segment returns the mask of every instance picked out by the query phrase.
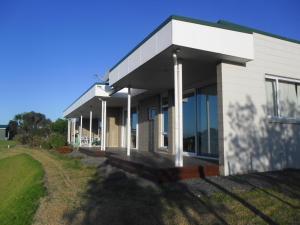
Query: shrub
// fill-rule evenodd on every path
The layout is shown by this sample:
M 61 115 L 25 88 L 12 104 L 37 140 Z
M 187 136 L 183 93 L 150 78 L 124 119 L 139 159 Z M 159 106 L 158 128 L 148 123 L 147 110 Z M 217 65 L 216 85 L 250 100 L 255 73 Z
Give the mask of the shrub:
M 41 145 L 45 142 L 44 138 L 40 137 L 42 136 L 36 135 L 34 137 L 33 135 L 31 142 L 29 143 L 31 147 L 32 146 L 39 146 L 37 147 L 43 146 Z
M 49 141 L 44 141 L 41 146 L 42 146 L 43 149 L 51 149 L 52 147 Z
M 62 135 L 55 133 L 53 135 L 52 133 L 49 139 L 49 143 L 51 147 L 52 148 L 56 149 L 65 145 L 66 143 L 65 137 Z
M 18 142 L 22 144 L 26 144 L 29 143 L 29 139 L 30 139 L 28 135 L 24 134 L 18 134 L 14 137 L 14 141 L 15 140 Z

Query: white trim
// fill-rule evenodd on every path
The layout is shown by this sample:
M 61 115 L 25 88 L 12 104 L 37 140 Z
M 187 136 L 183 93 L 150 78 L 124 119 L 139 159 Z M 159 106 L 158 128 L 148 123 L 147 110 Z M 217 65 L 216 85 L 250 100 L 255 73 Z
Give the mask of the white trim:
M 182 167 L 183 165 L 183 119 L 182 114 L 183 116 L 182 107 L 182 63 L 178 61 L 176 52 L 173 54 L 174 64 L 174 82 L 175 108 L 175 119 L 174 123 L 175 131 L 175 161 L 175 166 L 178 167 Z
M 225 59 L 238 62 L 247 62 L 254 59 L 253 36 L 252 34 L 244 33 L 210 26 L 172 19 L 163 26 L 144 42 L 133 51 L 115 67 L 109 72 L 109 84 L 113 85 L 126 76 L 168 48 L 173 45 L 186 47 L 212 53 L 218 55 L 220 59 Z
M 82 123 L 83 117 L 81 114 L 80 119 L 80 125 L 79 138 L 79 146 L 82 146 Z
M 300 80 L 298 79 L 292 78 L 288 78 L 283 76 L 277 75 L 265 74 L 265 78 L 268 79 L 278 80 L 276 79 L 286 81 L 290 82 L 299 83 L 300 83 Z
M 90 124 L 89 131 L 89 147 L 92 147 L 92 110 L 90 110 L 90 122 L 89 126 Z
M 126 142 L 127 146 L 127 156 L 130 156 L 131 140 L 131 90 L 129 86 L 128 88 L 127 105 L 127 144 Z
M 273 112 L 278 115 L 273 116 L 267 115 L 267 116 L 270 121 L 270 122 L 289 123 L 298 123 L 300 122 L 300 118 L 294 117 L 289 117 L 281 116 L 280 106 L 280 102 L 279 98 L 280 96 L 279 83 L 280 81 L 284 81 L 286 82 L 300 84 L 300 80 L 299 79 L 289 78 L 281 76 L 273 75 L 269 74 L 265 74 L 265 83 L 267 79 L 275 81 L 276 87 L 275 99 L 276 99 L 276 107 L 277 112 Z
M 164 122 L 164 115 L 163 111 L 166 107 L 168 111 L 169 109 L 169 99 L 168 92 L 160 95 L 160 127 L 159 134 L 160 132 L 160 148 L 168 148 L 168 145 L 164 145 L 167 143 L 164 143 L 164 136 L 165 134 L 164 129 L 165 131 Z M 167 98 L 168 102 L 168 104 L 163 105 L 163 98 Z M 168 141 L 169 143 L 169 132 L 167 132 Z M 169 114 L 169 112 L 167 113 Z M 169 115 L 168 116 L 169 119 Z
M 68 134 L 67 139 L 68 144 L 72 143 L 71 142 L 71 120 L 69 119 L 67 120 L 68 124 L 68 131 L 67 136 Z

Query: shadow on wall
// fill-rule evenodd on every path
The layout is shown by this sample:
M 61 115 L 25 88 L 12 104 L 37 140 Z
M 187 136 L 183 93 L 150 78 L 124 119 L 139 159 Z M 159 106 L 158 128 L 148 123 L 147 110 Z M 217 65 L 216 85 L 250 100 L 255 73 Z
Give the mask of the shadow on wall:
M 286 168 L 300 168 L 300 126 L 299 124 L 283 122 L 273 122 L 265 116 L 267 111 L 266 106 L 262 106 L 262 111 L 258 111 L 258 110 L 249 96 L 247 96 L 244 104 L 237 103 L 233 104 L 230 104 L 229 109 L 227 114 L 229 122 L 230 130 L 229 134 L 225 138 L 225 142 L 228 146 L 227 153 L 227 160 L 228 172 L 230 175 L 240 173 L 259 171 L 263 171 L 278 170 Z M 295 104 L 289 104 L 289 108 L 292 113 L 297 111 Z

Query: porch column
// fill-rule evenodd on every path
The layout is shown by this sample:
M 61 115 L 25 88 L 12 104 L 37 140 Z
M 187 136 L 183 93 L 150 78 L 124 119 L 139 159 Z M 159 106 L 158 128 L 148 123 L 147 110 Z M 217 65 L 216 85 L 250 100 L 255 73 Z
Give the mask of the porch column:
M 75 144 L 76 140 L 75 136 L 76 132 L 76 118 L 73 118 L 73 144 Z
M 67 138 L 68 145 L 69 143 L 70 145 L 71 139 L 70 137 L 71 133 L 71 123 L 70 119 L 67 120 L 68 124 Z
M 177 55 L 176 53 L 173 54 L 174 64 L 174 91 L 175 103 L 174 101 L 175 115 L 174 125 L 175 133 L 174 141 L 175 155 L 175 166 L 178 167 L 182 167 L 183 165 L 183 122 L 182 111 L 183 113 L 182 106 L 182 63 L 178 60 Z
M 82 144 L 82 123 L 83 117 L 81 114 L 80 119 L 80 123 L 79 138 L 79 145 L 81 148 Z
M 127 156 L 130 156 L 131 140 L 131 91 L 130 87 L 128 87 L 128 91 L 127 106 Z
M 89 147 L 92 147 L 92 110 L 90 110 L 90 125 L 89 129 L 90 127 L 89 134 Z
M 106 108 L 107 110 L 106 105 L 106 101 L 103 101 L 104 105 L 103 104 L 104 112 L 104 118 L 103 116 L 104 121 L 103 126 L 104 124 L 103 129 L 103 149 L 105 152 L 106 148 L 106 125 L 107 117 Z
M 101 101 L 101 109 L 102 107 L 101 116 L 101 150 L 104 151 L 105 151 L 106 145 L 106 101 L 102 100 Z

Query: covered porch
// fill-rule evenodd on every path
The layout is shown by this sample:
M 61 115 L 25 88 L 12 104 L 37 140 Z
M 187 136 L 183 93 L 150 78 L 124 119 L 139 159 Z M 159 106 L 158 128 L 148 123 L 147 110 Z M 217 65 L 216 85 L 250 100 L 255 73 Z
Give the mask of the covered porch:
M 202 159 L 195 157 L 183 156 L 183 162 L 184 166 L 179 168 L 174 166 L 174 159 L 172 155 L 160 152 L 153 152 L 139 151 L 135 149 L 131 149 L 131 155 L 127 157 L 127 152 L 126 148 L 107 148 L 106 151 L 99 151 L 100 149 L 96 147 L 91 148 L 83 147 L 78 149 L 80 152 L 90 156 L 97 157 L 106 157 L 110 164 L 126 171 L 134 173 L 139 175 L 145 178 L 150 179 L 157 182 L 169 182 L 181 180 L 185 179 L 198 178 L 203 178 L 209 176 L 219 176 L 219 165 L 217 161 L 213 160 L 206 159 Z

